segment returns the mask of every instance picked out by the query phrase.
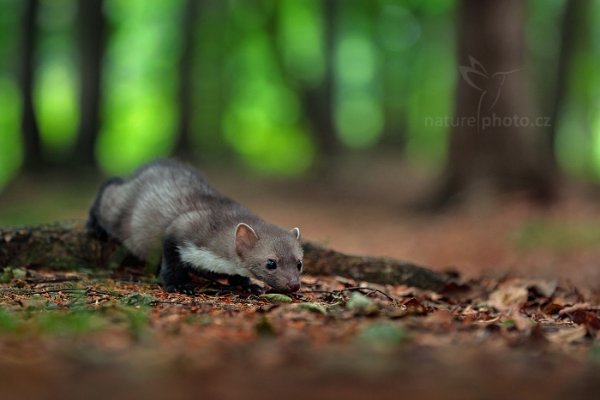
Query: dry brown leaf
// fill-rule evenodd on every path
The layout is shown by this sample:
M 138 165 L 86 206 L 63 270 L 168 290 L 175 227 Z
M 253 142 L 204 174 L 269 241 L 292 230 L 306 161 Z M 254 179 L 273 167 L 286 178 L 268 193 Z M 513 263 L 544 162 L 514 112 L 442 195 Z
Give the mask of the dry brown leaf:
M 304 287 L 305 286 L 314 285 L 319 283 L 320 281 L 320 277 L 316 276 L 303 275 L 301 280 Z
M 587 328 L 590 333 L 595 333 L 600 330 L 600 319 L 597 313 L 589 311 L 581 310 L 575 310 L 572 315 L 574 322 L 578 324 L 583 325 Z
M 507 282 L 500 285 L 495 291 L 491 293 L 488 300 L 488 304 L 501 311 L 515 309 L 519 309 L 527 302 L 528 294 L 527 286 L 520 282 Z
M 563 306 L 560 305 L 555 303 L 549 303 L 542 308 L 542 312 L 546 314 L 551 315 L 559 313 Z
M 552 333 L 547 334 L 547 338 L 552 342 L 557 343 L 570 343 L 578 341 L 584 338 L 587 334 L 587 330 L 585 326 L 581 325 L 575 327 L 569 328 L 564 328 Z
M 400 285 L 398 286 L 394 286 L 393 285 L 391 290 L 387 288 L 385 289 L 390 293 L 391 293 L 397 297 L 405 297 L 414 296 L 416 289 L 413 287 L 408 286 L 404 285 Z
M 558 284 L 556 280 L 529 280 L 528 283 L 528 289 L 532 290 L 536 294 L 546 298 L 550 298 L 555 292 Z
M 452 325 L 453 319 L 452 313 L 448 310 L 443 309 L 435 310 L 425 317 L 422 322 L 424 326 L 433 327 L 439 327 L 437 326 L 445 327 L 449 327 Z
M 500 316 L 497 316 L 492 318 L 486 319 L 478 319 L 472 322 L 476 322 L 477 324 L 482 326 L 495 325 L 500 322 L 501 318 Z
M 510 315 L 510 319 L 514 322 L 516 329 L 522 332 L 529 333 L 535 325 L 534 321 L 517 311 L 513 311 Z
M 585 311 L 590 310 L 595 310 L 599 308 L 591 305 L 592 304 L 586 303 L 578 303 L 571 306 L 564 307 L 559 313 L 561 316 L 566 314 L 570 314 L 576 311 L 583 310 Z
M 478 314 L 478 312 L 473 306 L 469 304 L 463 309 L 462 314 L 466 316 L 469 315 L 474 315 Z
M 427 310 L 425 306 L 417 299 L 413 297 L 414 298 L 410 298 L 402 303 L 402 305 L 407 308 L 406 309 L 407 313 L 411 315 L 423 315 L 427 314 Z

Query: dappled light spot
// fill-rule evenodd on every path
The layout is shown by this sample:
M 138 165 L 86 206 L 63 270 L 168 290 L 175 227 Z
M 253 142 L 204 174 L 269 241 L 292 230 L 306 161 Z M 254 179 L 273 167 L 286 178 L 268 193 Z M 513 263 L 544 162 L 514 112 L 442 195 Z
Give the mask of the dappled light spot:
M 34 89 L 34 104 L 39 124 L 42 148 L 43 153 L 50 159 L 57 160 L 64 156 L 74 147 L 79 116 L 79 85 L 77 79 L 76 39 L 72 36 L 70 31 L 75 20 L 76 14 L 75 2 L 40 2 L 39 27 L 40 31 L 36 83 Z
M 76 83 L 72 78 L 76 73 L 73 63 L 67 57 L 61 56 L 42 63 L 39 72 L 39 82 L 35 92 L 35 102 L 40 128 L 40 133 L 44 150 L 52 158 L 57 158 L 73 147 L 76 137 L 76 131 L 79 118 L 77 87 Z
M 358 92 L 351 96 L 347 96 L 339 101 L 336 116 L 336 124 L 339 130 L 340 137 L 345 144 L 351 147 L 362 148 L 374 145 L 382 132 L 383 124 L 383 117 L 380 102 L 376 99 L 366 93 Z
M 350 32 L 342 36 L 336 52 L 336 75 L 342 86 L 342 91 L 346 86 L 353 87 L 361 87 L 370 84 L 375 77 L 377 65 L 375 48 L 373 44 L 365 35 Z
M 421 23 L 409 9 L 397 4 L 390 4 L 382 7 L 379 17 L 378 23 L 376 29 L 380 43 L 388 50 L 397 52 L 405 50 L 414 45 L 419 39 L 422 33 Z

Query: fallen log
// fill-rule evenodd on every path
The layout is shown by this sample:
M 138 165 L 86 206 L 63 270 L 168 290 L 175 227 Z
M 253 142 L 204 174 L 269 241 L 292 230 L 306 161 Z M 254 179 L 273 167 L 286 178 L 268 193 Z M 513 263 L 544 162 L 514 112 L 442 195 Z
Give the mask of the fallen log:
M 83 222 L 61 222 L 52 224 L 23 227 L 0 227 L 0 268 L 11 266 L 16 267 L 64 269 L 81 269 L 116 268 L 122 266 L 144 268 L 144 263 L 136 259 L 116 240 L 102 241 L 88 235 L 85 230 Z M 305 255 L 304 259 L 305 273 L 315 275 L 333 275 L 380 284 L 402 284 L 430 290 L 440 290 L 448 280 L 445 275 L 411 263 L 387 258 L 355 256 L 349 255 L 308 242 L 303 244 Z

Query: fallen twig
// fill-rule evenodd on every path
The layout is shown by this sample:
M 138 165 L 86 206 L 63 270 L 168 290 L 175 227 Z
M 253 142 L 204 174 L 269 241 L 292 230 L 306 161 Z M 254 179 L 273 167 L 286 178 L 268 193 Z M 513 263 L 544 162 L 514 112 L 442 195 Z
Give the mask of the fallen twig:
M 12 227 L 0 228 L 0 268 L 9 266 L 33 268 L 40 267 L 62 270 L 71 270 L 80 268 L 97 269 L 112 269 L 120 267 L 127 267 L 142 271 L 145 267 L 144 263 L 132 256 L 121 244 L 114 240 L 100 241 L 88 235 L 82 222 L 69 223 L 63 222 L 55 224 L 16 228 Z M 449 280 L 447 276 L 409 262 L 387 258 L 348 255 L 306 241 L 303 245 L 304 251 L 304 273 L 315 275 L 337 275 L 351 279 L 381 284 L 402 284 L 430 290 L 441 290 Z
M 313 293 L 332 294 L 332 295 L 341 293 L 347 291 L 356 291 L 360 292 L 364 290 L 370 291 L 365 295 L 369 295 L 374 293 L 378 293 L 386 297 L 390 301 L 395 301 L 395 299 L 391 296 L 385 292 L 379 289 L 368 287 L 351 287 L 338 290 L 329 291 L 325 290 L 304 290 L 299 294 L 309 293 Z
M 58 293 L 64 292 L 65 293 L 84 293 L 88 295 L 103 295 L 117 297 L 123 297 L 123 294 L 100 291 L 90 288 L 58 288 L 39 290 L 31 290 L 12 288 L 0 288 L 0 294 L 10 293 L 15 294 L 28 296 Z

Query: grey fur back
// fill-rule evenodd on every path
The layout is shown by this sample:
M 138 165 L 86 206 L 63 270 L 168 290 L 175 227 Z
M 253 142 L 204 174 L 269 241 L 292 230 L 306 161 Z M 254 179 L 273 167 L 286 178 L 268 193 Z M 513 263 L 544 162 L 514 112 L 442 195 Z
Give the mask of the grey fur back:
M 166 229 L 175 219 L 189 211 L 201 211 L 207 204 L 223 197 L 209 185 L 205 178 L 196 170 L 185 165 L 171 160 L 161 160 L 145 166 L 140 169 L 129 179 L 120 184 L 113 184 L 105 188 L 100 201 L 98 217 L 100 225 L 104 227 L 110 235 L 120 240 L 138 257 L 146 259 L 160 249 L 160 241 Z

